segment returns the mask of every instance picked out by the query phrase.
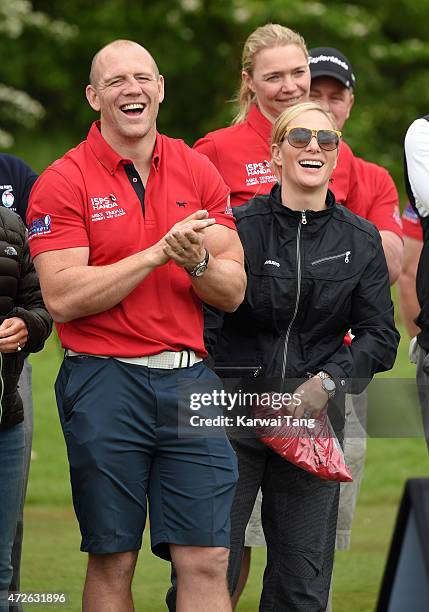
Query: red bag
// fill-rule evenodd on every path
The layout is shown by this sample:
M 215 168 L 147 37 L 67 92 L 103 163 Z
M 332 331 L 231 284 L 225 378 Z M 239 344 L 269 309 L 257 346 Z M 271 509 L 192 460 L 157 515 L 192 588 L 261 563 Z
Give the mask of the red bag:
M 353 478 L 351 473 L 345 462 L 343 452 L 325 410 L 314 421 L 314 427 L 308 427 L 309 418 L 299 419 L 292 417 L 287 418 L 283 411 L 273 411 L 271 406 L 258 406 L 253 408 L 254 428 L 261 441 L 282 457 L 301 468 L 315 475 L 321 479 L 342 482 L 351 482 Z M 300 421 L 300 424 L 293 424 L 293 421 Z

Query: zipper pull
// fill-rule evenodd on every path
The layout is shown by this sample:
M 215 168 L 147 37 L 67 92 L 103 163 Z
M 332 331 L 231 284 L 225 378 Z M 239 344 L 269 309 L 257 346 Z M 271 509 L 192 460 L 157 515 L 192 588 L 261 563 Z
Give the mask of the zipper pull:
M 307 223 L 306 215 L 306 211 L 301 211 L 302 218 L 301 221 L 303 225 L 306 225 Z
M 351 251 L 347 251 L 345 254 L 345 260 L 344 260 L 346 264 L 349 263 L 350 260 L 349 257 L 351 253 Z
M 253 376 L 254 378 L 258 377 L 262 369 L 262 366 L 260 366 L 254 371 Z

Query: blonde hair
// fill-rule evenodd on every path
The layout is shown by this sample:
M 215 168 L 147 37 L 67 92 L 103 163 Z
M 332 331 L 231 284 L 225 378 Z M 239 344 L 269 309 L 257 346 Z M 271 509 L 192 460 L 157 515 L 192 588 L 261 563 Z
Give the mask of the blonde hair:
M 320 112 L 326 116 L 335 130 L 338 129 L 331 113 L 315 102 L 304 102 L 296 105 L 282 112 L 276 120 L 273 126 L 271 139 L 271 143 L 280 146 L 284 139 L 287 128 L 291 121 L 304 112 L 314 110 Z
M 333 115 L 318 104 L 314 102 L 305 102 L 296 105 L 282 112 L 276 120 L 273 126 L 271 138 L 271 145 L 276 145 L 280 147 L 285 138 L 286 131 L 291 121 L 292 121 L 301 114 L 307 111 L 318 111 L 327 117 L 331 124 L 333 129 L 337 130 L 337 128 Z M 279 181 L 281 177 L 281 173 L 277 164 L 271 159 L 271 167 Z
M 242 55 L 242 70 L 251 76 L 253 72 L 255 56 L 264 49 L 295 44 L 301 48 L 307 60 L 309 56 L 305 41 L 301 35 L 294 31 L 278 24 L 269 23 L 257 28 L 247 39 L 244 45 Z M 242 123 L 245 120 L 252 104 L 255 100 L 255 94 L 247 87 L 246 83 L 242 80 L 237 96 L 235 100 L 239 105 L 239 111 L 232 121 L 232 124 Z

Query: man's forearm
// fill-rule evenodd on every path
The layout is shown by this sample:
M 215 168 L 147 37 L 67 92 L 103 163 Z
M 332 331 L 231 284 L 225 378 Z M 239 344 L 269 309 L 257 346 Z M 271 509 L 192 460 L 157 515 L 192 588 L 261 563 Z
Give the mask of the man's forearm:
M 421 330 L 414 322 L 420 311 L 420 306 L 417 299 L 415 283 L 415 275 L 410 274 L 405 271 L 403 271 L 400 276 L 398 283 L 399 304 L 403 322 L 406 329 L 410 337 L 413 337 L 419 334 Z
M 203 276 L 191 279 L 194 291 L 203 302 L 227 312 L 232 312 L 237 309 L 243 300 L 246 287 L 246 276 L 242 265 L 234 260 L 228 259 L 216 258 L 210 255 L 208 267 Z
M 395 283 L 398 279 L 401 271 L 401 267 L 403 251 L 403 243 L 400 237 L 391 231 L 383 230 L 379 232 L 382 238 L 382 243 L 388 269 L 389 273 L 389 280 L 391 285 Z
M 116 305 L 128 295 L 157 267 L 168 260 L 156 244 L 146 250 L 123 259 L 110 265 L 101 266 L 76 265 L 57 271 L 55 275 L 51 275 L 43 260 L 46 254 L 36 257 L 35 262 L 40 278 L 42 291 L 46 305 L 54 320 L 61 323 L 108 310 Z

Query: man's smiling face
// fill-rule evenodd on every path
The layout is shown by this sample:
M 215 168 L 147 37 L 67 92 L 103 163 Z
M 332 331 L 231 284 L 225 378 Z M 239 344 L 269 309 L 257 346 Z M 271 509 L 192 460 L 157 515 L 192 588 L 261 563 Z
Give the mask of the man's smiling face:
M 143 138 L 147 135 L 155 133 L 158 110 L 164 96 L 164 88 L 163 77 L 159 75 L 155 62 L 149 53 L 138 44 L 126 41 L 119 41 L 103 48 L 95 59 L 91 74 L 92 81 L 86 91 L 87 98 L 92 108 L 100 113 L 102 134 L 110 144 Z

